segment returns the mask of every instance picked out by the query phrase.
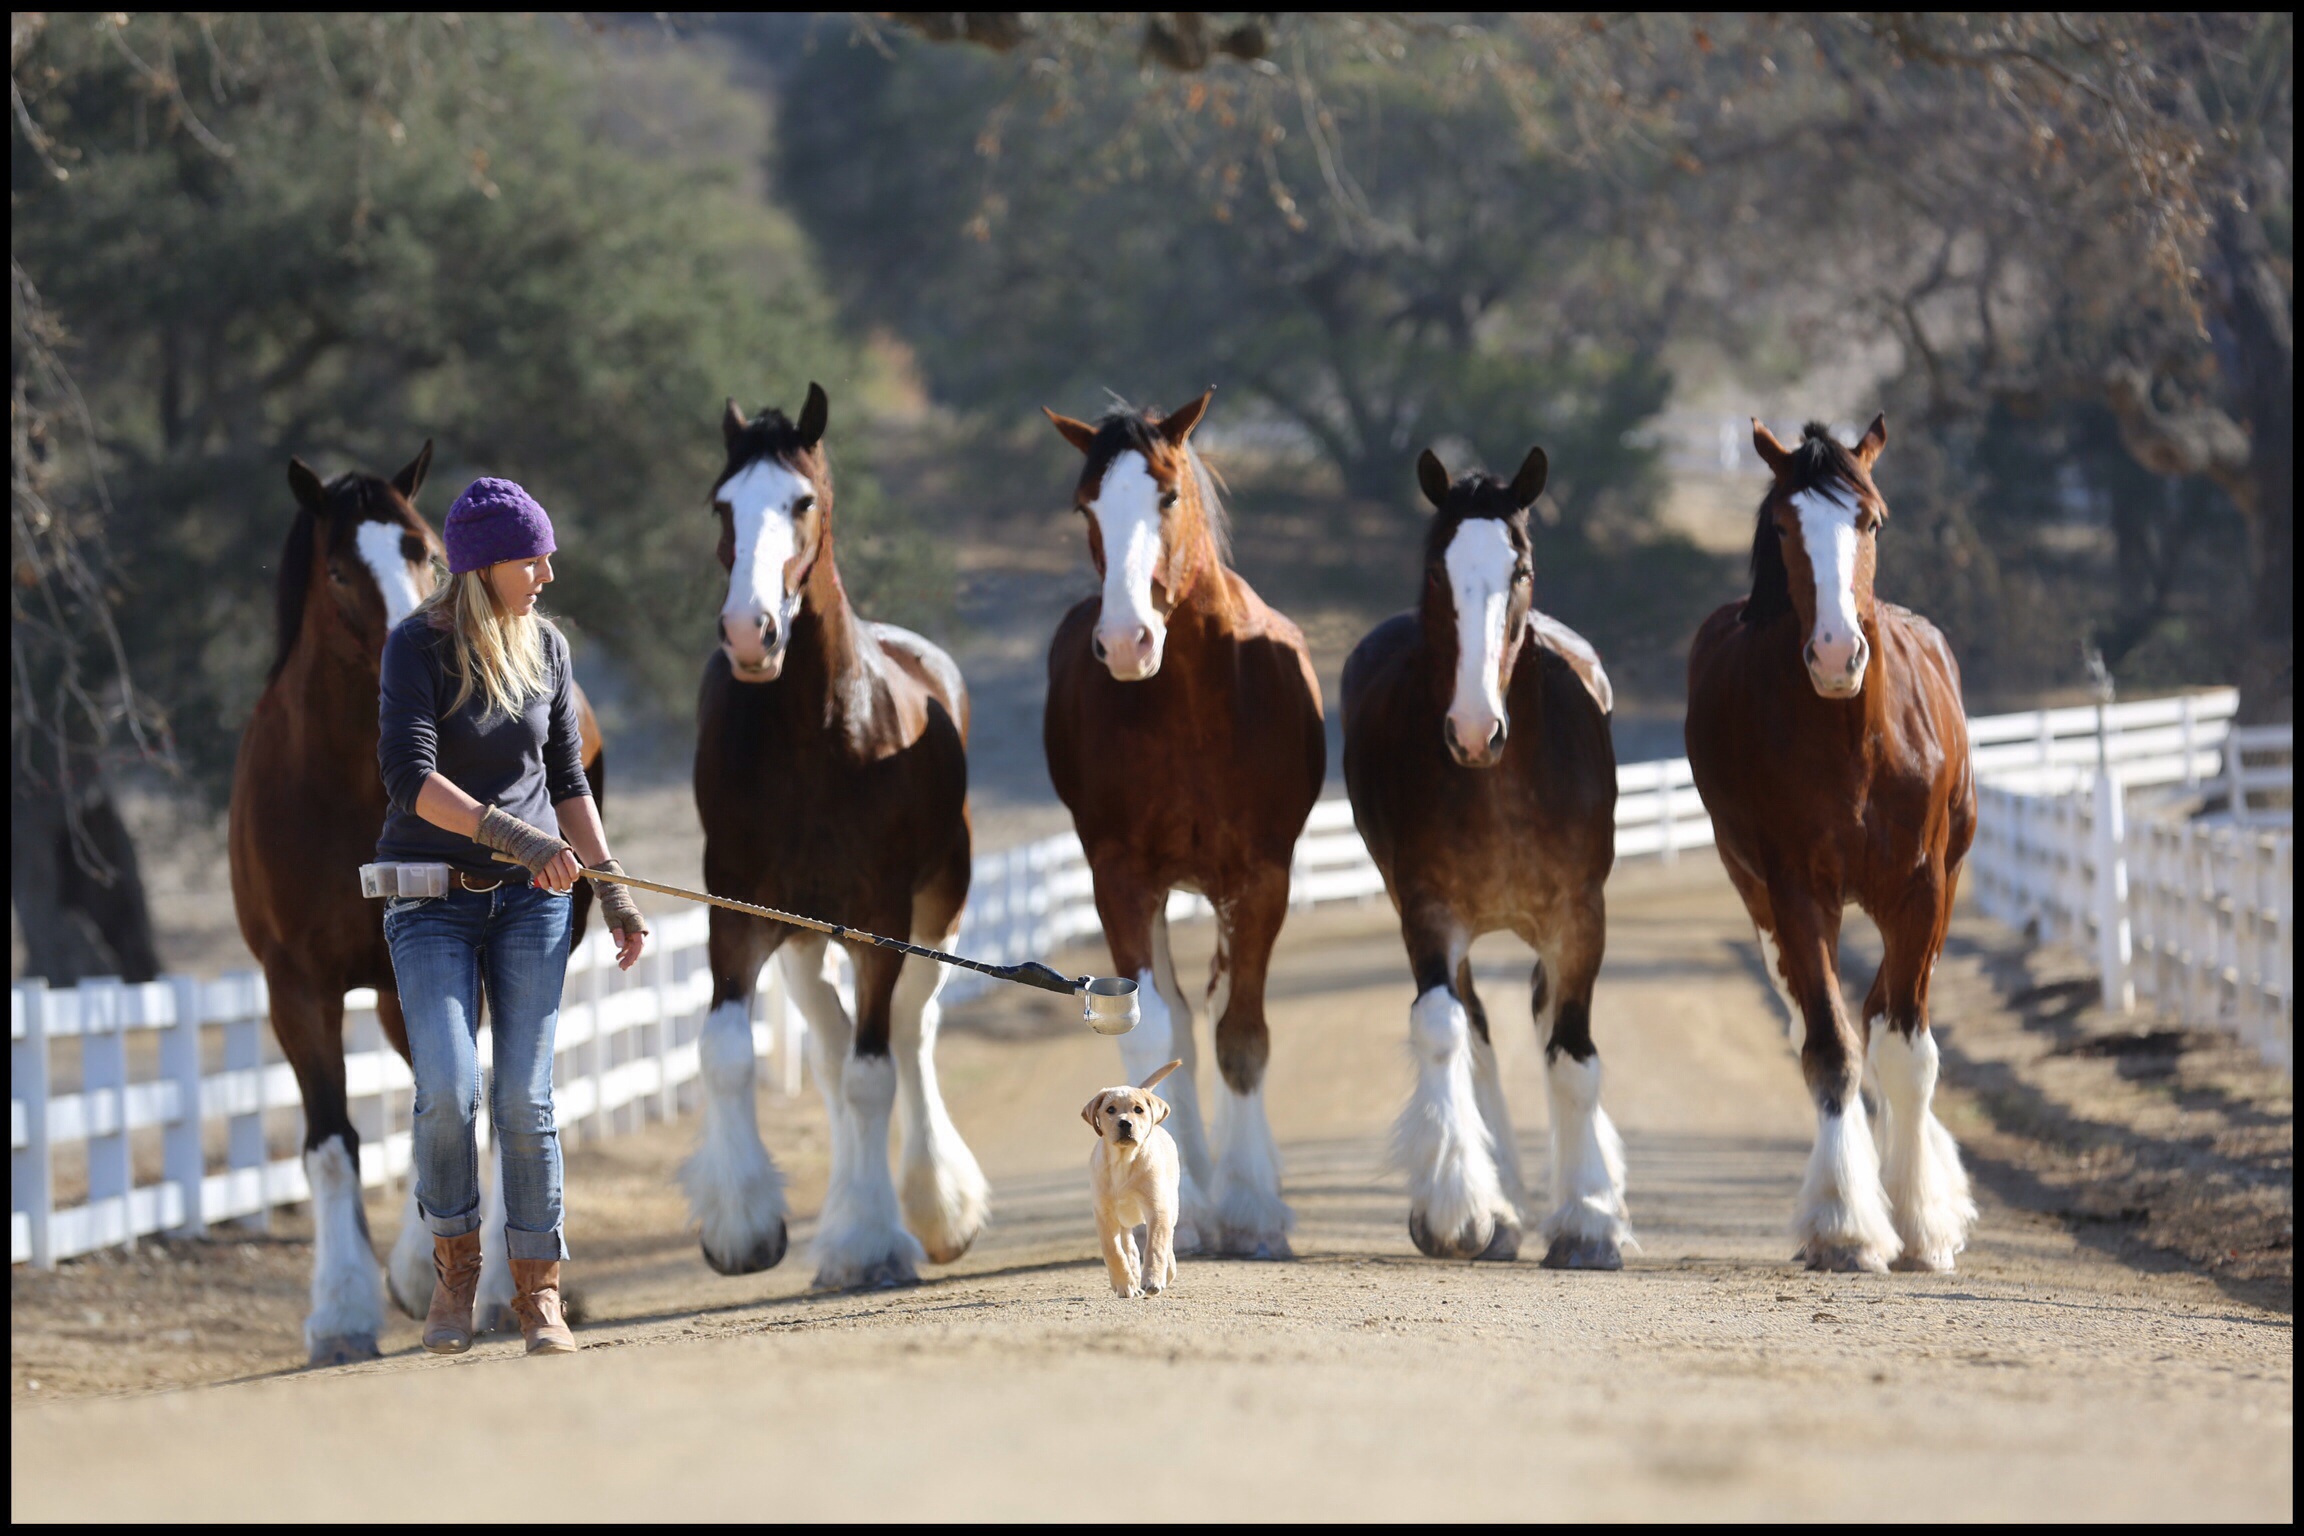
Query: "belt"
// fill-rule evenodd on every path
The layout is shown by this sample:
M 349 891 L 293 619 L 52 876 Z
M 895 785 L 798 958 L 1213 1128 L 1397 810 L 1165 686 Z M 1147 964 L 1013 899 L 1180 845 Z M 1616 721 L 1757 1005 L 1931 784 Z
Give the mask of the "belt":
M 505 884 L 508 875 L 500 875 L 485 882 L 461 869 L 452 867 L 449 874 L 450 883 L 456 888 L 467 892 L 482 893 L 493 891 Z

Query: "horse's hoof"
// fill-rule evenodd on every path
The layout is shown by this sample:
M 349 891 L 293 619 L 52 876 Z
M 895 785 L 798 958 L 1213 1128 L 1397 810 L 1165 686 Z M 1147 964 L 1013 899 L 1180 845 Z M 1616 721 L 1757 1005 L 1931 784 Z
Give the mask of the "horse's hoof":
M 1295 1256 L 1285 1235 L 1239 1230 L 1228 1230 L 1224 1234 L 1220 1252 L 1225 1256 L 1256 1261 L 1292 1261 Z
M 396 1277 L 387 1266 L 386 1273 L 386 1289 L 392 1304 L 404 1315 L 420 1321 L 428 1316 L 430 1300 L 429 1292 L 420 1302 L 412 1300 L 402 1294 Z
M 1950 1254 L 1939 1257 L 1908 1250 L 1891 1263 L 1890 1268 L 1896 1272 L 1945 1274 L 1954 1272 L 1956 1266 Z
M 1619 1244 L 1607 1238 L 1581 1238 L 1564 1234 L 1551 1242 L 1540 1267 L 1559 1270 L 1617 1271 L 1624 1267 Z
M 1427 1256 L 1442 1259 L 1460 1260 L 1490 1257 L 1511 1258 L 1517 1254 L 1518 1233 L 1511 1233 L 1509 1253 L 1494 1253 L 1497 1244 L 1507 1230 L 1501 1223 L 1497 1225 L 1486 1240 L 1475 1244 L 1478 1227 L 1468 1224 L 1445 1241 L 1433 1232 L 1423 1211 L 1412 1209 L 1408 1219 L 1408 1228 L 1413 1244 Z
M 1795 1256 L 1809 1271 L 1839 1273 L 1863 1273 L 1886 1274 L 1889 1268 L 1888 1260 L 1874 1250 L 1859 1246 L 1811 1240 Z
M 1476 1256 L 1477 1260 L 1485 1262 L 1513 1262 L 1518 1258 L 1521 1240 L 1521 1230 L 1515 1225 L 1500 1222 L 1486 1247 Z
M 891 1254 L 877 1261 L 851 1269 L 820 1269 L 812 1283 L 814 1290 L 830 1292 L 845 1292 L 887 1290 L 916 1286 L 920 1281 L 911 1263 L 900 1254 Z
M 723 1275 L 735 1276 L 759 1272 L 775 1267 L 786 1255 L 788 1244 L 788 1224 L 780 1217 L 773 1232 L 761 1235 L 749 1248 L 730 1254 L 719 1253 L 708 1243 L 702 1244 L 702 1252 L 710 1268 Z
M 314 1339 L 309 1349 L 308 1366 L 315 1368 L 332 1367 L 381 1358 L 376 1337 L 365 1335 L 332 1335 Z

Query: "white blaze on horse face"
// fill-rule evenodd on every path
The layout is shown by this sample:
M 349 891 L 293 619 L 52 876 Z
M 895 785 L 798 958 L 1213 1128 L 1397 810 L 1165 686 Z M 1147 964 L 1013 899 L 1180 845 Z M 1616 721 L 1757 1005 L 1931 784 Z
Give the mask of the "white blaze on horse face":
M 1846 697 L 1860 691 L 1868 658 L 1853 589 L 1862 538 L 1855 523 L 1860 512 L 1855 498 L 1837 487 L 1819 487 L 1794 494 L 1792 499 L 1812 571 L 1815 594 L 1815 620 L 1803 653 L 1815 688 L 1827 697 Z
M 1502 683 L 1506 620 L 1517 557 L 1503 522 L 1478 517 L 1460 524 L 1444 555 L 1454 599 L 1457 625 L 1458 657 L 1455 687 L 1445 726 L 1458 759 L 1470 766 L 1490 766 L 1500 758 L 1506 728 Z
M 1153 603 L 1152 582 L 1161 569 L 1164 545 L 1160 486 L 1141 453 L 1130 451 L 1119 455 L 1108 467 L 1091 511 L 1097 520 L 1106 560 L 1101 610 L 1095 636 L 1105 662 L 1116 681 L 1144 680 L 1159 672 L 1165 637 L 1165 622 Z
M 800 594 L 786 592 L 785 571 L 799 550 L 796 520 L 800 506 L 816 495 L 811 480 L 780 463 L 761 458 L 722 484 L 717 498 L 730 506 L 735 548 L 727 596 L 720 616 L 723 645 L 739 681 L 768 682 L 778 676 L 793 622 L 801 605 Z
M 422 596 L 417 586 L 415 571 L 403 553 L 403 545 L 410 532 L 399 524 L 364 520 L 355 530 L 355 541 L 359 554 L 372 573 L 384 603 L 388 629 L 395 626 L 416 607 Z

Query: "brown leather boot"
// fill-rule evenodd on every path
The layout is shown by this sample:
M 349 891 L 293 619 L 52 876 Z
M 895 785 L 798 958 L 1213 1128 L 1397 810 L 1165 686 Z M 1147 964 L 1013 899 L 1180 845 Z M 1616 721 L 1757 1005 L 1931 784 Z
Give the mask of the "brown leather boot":
M 541 1261 L 512 1259 L 510 1264 L 515 1290 L 511 1305 L 520 1321 L 528 1355 L 575 1353 L 578 1347 L 564 1316 L 559 1286 L 560 1264 L 557 1260 Z
M 468 1351 L 472 1347 L 474 1303 L 482 1267 L 481 1234 L 476 1231 L 455 1237 L 434 1236 L 434 1262 L 436 1281 L 425 1324 L 422 1345 L 432 1353 L 455 1354 Z

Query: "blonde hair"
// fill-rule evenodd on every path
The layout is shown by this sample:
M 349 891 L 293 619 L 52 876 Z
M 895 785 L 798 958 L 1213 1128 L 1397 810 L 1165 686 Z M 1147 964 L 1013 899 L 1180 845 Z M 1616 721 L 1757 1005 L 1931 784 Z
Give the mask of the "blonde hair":
M 507 614 L 482 569 L 443 577 L 419 606 L 434 626 L 450 635 L 460 685 L 449 710 L 460 710 L 476 692 L 486 701 L 486 716 L 519 714 L 527 702 L 546 691 L 548 679 L 542 632 L 546 622 L 534 614 Z

